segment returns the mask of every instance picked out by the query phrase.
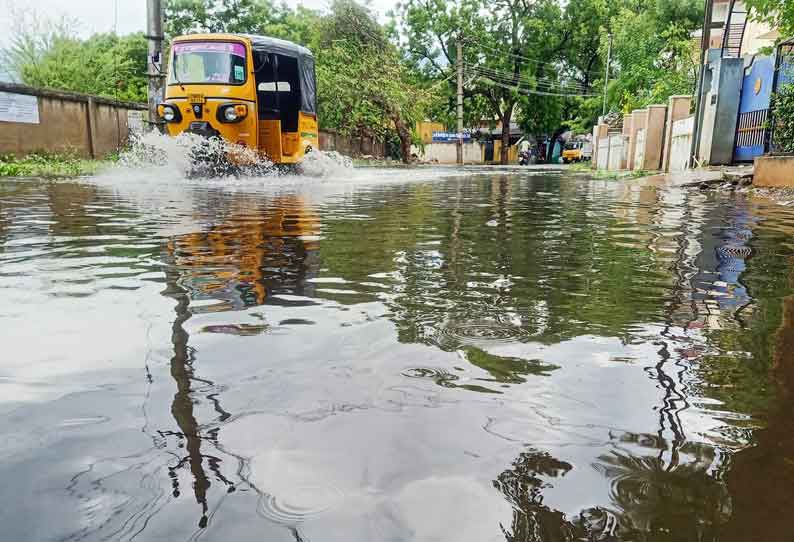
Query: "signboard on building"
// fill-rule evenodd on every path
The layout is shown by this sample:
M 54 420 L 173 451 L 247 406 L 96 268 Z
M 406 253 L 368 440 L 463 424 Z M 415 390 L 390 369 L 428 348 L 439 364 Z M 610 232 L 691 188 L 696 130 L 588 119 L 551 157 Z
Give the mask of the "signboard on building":
M 128 127 L 130 132 L 136 134 L 143 134 L 144 130 L 144 112 L 139 110 L 127 110 L 128 122 Z
M 38 97 L 29 95 L 5 92 L 0 92 L 0 122 L 24 123 L 29 124 L 40 124 L 39 116 Z
M 465 131 L 461 133 L 453 132 L 446 132 L 434 131 L 432 134 L 432 138 L 433 142 L 456 142 L 461 138 L 465 143 L 471 140 L 472 136 L 471 132 Z

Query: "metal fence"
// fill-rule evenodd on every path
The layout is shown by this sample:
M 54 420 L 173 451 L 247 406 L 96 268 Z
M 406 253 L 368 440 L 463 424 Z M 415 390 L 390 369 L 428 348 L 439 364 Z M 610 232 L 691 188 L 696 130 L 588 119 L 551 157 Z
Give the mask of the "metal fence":
M 735 144 L 734 159 L 737 161 L 752 161 L 753 157 L 763 154 L 767 148 L 768 142 L 769 122 L 770 108 L 758 110 L 741 113 L 738 118 Z

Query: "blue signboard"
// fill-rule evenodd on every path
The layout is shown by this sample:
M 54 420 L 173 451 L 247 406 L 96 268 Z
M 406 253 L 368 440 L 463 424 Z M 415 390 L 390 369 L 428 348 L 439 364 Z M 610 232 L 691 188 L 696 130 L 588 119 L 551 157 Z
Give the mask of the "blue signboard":
M 465 131 L 461 133 L 453 132 L 432 132 L 432 138 L 433 142 L 456 142 L 461 138 L 465 143 L 471 140 L 472 136 L 471 132 Z

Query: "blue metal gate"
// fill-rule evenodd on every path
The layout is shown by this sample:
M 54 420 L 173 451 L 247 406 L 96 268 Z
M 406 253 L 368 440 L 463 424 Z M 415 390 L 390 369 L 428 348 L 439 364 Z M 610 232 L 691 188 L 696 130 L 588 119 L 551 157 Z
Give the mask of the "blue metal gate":
M 745 70 L 742 89 L 734 152 L 734 162 L 748 162 L 766 152 L 769 112 L 775 69 L 775 63 L 773 57 L 755 57 L 750 67 Z

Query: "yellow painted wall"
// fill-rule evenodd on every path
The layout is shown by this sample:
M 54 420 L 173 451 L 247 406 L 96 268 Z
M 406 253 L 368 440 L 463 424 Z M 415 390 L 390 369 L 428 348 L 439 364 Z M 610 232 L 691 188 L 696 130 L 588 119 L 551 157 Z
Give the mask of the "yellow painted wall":
M 433 132 L 440 132 L 445 131 L 445 127 L 443 123 L 428 121 L 417 122 L 416 130 L 421 139 L 424 144 L 432 143 L 432 138 Z
M 508 150 L 508 163 L 518 163 L 518 147 L 515 145 L 511 145 Z M 494 143 L 494 163 L 501 163 L 501 150 L 502 144 L 501 140 L 495 140 Z

